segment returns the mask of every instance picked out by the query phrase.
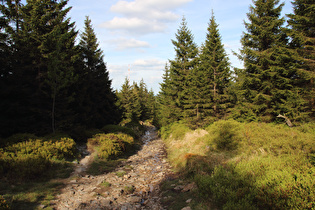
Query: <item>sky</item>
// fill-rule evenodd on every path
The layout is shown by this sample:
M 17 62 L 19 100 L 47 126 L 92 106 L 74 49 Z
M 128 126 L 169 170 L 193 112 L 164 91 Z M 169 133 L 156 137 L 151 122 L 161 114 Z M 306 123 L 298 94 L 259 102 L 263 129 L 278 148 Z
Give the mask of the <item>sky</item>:
M 244 25 L 252 0 L 139 0 L 69 0 L 68 5 L 72 7 L 68 15 L 76 24 L 76 28 L 81 33 L 84 29 L 84 22 L 86 15 L 90 18 L 98 40 L 99 46 L 103 51 L 112 84 L 113 90 L 119 90 L 127 77 L 132 82 L 139 82 L 142 78 L 150 91 L 151 88 L 156 95 L 159 91 L 166 62 L 175 58 L 175 51 L 171 40 L 175 40 L 175 35 L 182 21 L 183 15 L 186 19 L 187 25 L 194 37 L 195 43 L 199 46 L 204 43 L 211 14 L 213 10 L 216 21 L 219 26 L 219 32 L 227 54 L 228 54 L 232 67 L 242 67 L 242 63 L 233 55 L 233 51 L 238 52 L 241 47 L 240 40 L 245 29 Z M 292 6 L 289 0 L 282 0 L 285 4 L 282 13 L 287 14 L 292 13 Z

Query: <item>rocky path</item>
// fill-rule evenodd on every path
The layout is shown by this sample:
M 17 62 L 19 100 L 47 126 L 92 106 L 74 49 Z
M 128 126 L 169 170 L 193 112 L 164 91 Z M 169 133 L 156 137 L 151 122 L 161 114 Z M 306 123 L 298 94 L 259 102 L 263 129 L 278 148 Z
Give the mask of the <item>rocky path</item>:
M 84 175 L 83 177 L 77 176 L 85 170 L 87 165 L 91 158 L 90 154 L 81 161 L 74 175 L 75 178 L 69 178 L 66 185 L 61 194 L 57 196 L 56 202 L 54 208 L 59 210 L 72 209 L 133 209 L 149 209 L 151 210 L 164 209 L 161 205 L 159 196 L 160 192 L 159 185 L 162 181 L 172 174 L 171 168 L 169 164 L 166 160 L 166 154 L 163 141 L 157 137 L 157 133 L 154 128 L 150 128 L 143 137 L 143 147 L 138 153 L 128 158 L 122 165 L 112 172 L 98 176 Z

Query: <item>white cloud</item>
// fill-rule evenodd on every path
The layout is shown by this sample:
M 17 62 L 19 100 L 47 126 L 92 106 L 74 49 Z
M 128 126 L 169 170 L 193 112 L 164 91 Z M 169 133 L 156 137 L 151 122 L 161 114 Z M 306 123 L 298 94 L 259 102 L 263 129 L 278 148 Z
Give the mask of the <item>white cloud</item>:
M 166 23 L 175 21 L 180 17 L 173 10 L 193 0 L 135 0 L 130 2 L 128 1 L 121 0 L 111 7 L 112 12 L 121 14 L 124 17 L 115 17 L 111 20 L 105 22 L 100 26 L 113 30 L 119 30 L 126 31 L 133 34 L 145 34 L 159 32 L 164 32 L 167 27 Z
M 151 47 L 149 43 L 147 42 L 134 39 L 120 38 L 116 38 L 118 39 L 113 39 L 108 41 L 109 44 L 114 46 L 115 49 L 119 51 L 121 51 L 127 49 L 144 48 L 149 48 Z
M 151 9 L 163 10 L 167 10 L 174 9 L 185 4 L 186 3 L 193 1 L 194 0 L 136 0 L 131 2 L 120 0 L 117 4 L 112 6 L 111 8 L 114 12 L 115 11 L 122 13 L 125 11 L 130 10 L 135 10 L 136 8 L 140 8 L 141 10 L 148 9 L 153 10 Z
M 111 20 L 101 24 L 101 27 L 105 27 L 105 28 L 117 30 L 121 30 L 133 33 L 134 34 L 143 34 L 155 32 L 163 32 L 165 28 L 165 24 L 162 24 L 154 22 L 155 21 L 151 22 L 149 20 L 141 19 L 136 17 L 132 18 L 121 18 L 115 17 L 115 18 Z
M 135 60 L 132 65 L 132 69 L 134 69 L 136 71 L 144 70 L 147 71 L 163 71 L 165 65 L 165 61 L 164 61 L 157 59 L 146 59 L 148 60 L 141 59 L 137 59 L 139 60 Z
M 108 65 L 108 69 L 110 73 L 110 77 L 112 81 L 113 88 L 116 90 L 120 90 L 121 86 L 124 82 L 126 77 L 130 79 L 131 83 L 134 81 L 139 82 L 143 78 L 145 83 L 147 84 L 149 89 L 153 88 L 154 92 L 158 94 L 159 88 L 159 84 L 162 80 L 162 76 L 164 72 L 165 63 L 166 61 L 161 60 L 157 58 L 150 58 L 148 59 L 142 59 L 134 60 L 130 65 L 126 64 L 122 64 L 118 65 L 119 64 Z

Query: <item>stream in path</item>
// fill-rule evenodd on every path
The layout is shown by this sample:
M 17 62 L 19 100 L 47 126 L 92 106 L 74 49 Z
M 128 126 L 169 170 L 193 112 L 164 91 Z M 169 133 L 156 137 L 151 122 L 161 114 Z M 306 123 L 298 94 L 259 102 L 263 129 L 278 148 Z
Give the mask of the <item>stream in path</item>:
M 67 181 L 66 186 L 58 196 L 54 204 L 53 208 L 58 210 L 75 209 L 119 209 L 123 210 L 132 209 L 146 209 L 155 210 L 164 209 L 160 201 L 161 199 L 159 195 L 160 191 L 159 184 L 172 174 L 171 168 L 166 159 L 166 154 L 163 141 L 158 138 L 157 131 L 153 128 L 149 128 L 142 138 L 143 144 L 142 148 L 136 154 L 131 156 L 112 172 L 97 176 L 87 175 L 82 176 L 91 162 L 93 154 L 88 154 L 80 161 L 73 174 Z

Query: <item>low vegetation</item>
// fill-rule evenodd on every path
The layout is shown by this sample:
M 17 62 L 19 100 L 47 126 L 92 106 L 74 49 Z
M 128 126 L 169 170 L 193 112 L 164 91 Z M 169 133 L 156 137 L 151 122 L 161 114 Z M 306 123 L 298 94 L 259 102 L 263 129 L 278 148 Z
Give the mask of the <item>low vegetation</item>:
M 61 182 L 57 181 L 58 178 L 65 178 L 69 176 L 73 169 L 72 160 L 78 157 L 76 149 L 76 144 L 73 139 L 64 137 L 48 137 L 39 138 L 31 134 L 17 134 L 4 140 L 6 146 L 0 148 L 0 196 L 0 209 L 34 209 L 40 204 L 44 206 L 48 205 L 55 195 L 63 185 Z
M 98 154 L 96 154 L 99 159 L 111 159 L 118 156 L 131 149 L 134 143 L 134 141 L 133 137 L 129 136 L 126 134 L 115 134 L 112 133 L 108 134 L 97 134 L 93 136 L 93 138 L 88 139 L 88 147 L 92 150 L 96 150 Z
M 77 150 L 75 141 L 66 134 L 61 134 L 47 135 L 43 137 L 38 137 L 33 134 L 24 133 L 26 134 L 16 134 L 1 141 L 0 154 L 0 209 L 34 209 L 40 206 L 49 206 L 50 201 L 54 199 L 56 195 L 63 186 L 59 179 L 62 178 L 68 178 L 73 170 L 73 161 L 80 157 Z M 137 148 L 138 143 L 137 138 L 141 133 L 143 129 L 139 124 L 135 125 L 132 128 L 115 125 L 107 125 L 101 129 L 87 130 L 81 130 L 80 132 L 85 134 L 85 136 L 90 136 L 87 142 L 89 148 L 96 151 L 96 156 L 87 172 L 93 175 L 101 174 L 115 169 L 125 155 L 129 154 Z
M 162 129 L 161 136 L 169 136 L 164 139 L 168 148 L 169 158 L 174 167 L 186 177 L 196 182 L 200 197 L 204 198 L 205 202 L 211 202 L 221 208 L 226 209 L 311 209 L 315 208 L 315 166 L 314 162 L 315 146 L 315 124 L 305 124 L 300 127 L 290 128 L 283 125 L 260 123 L 240 123 L 233 120 L 222 120 L 212 124 L 204 130 L 189 131 L 182 125 L 173 125 L 176 133 L 185 133 L 183 137 L 175 138 L 169 130 Z
M 18 180 L 22 180 L 37 179 L 46 175 L 48 170 L 52 168 L 52 166 L 62 165 L 66 164 L 65 160 L 69 159 L 73 159 L 77 157 L 76 149 L 74 140 L 69 138 L 62 138 L 58 140 L 28 139 L 30 140 L 10 145 L 0 149 L 0 175 L 5 176 L 9 179 Z

